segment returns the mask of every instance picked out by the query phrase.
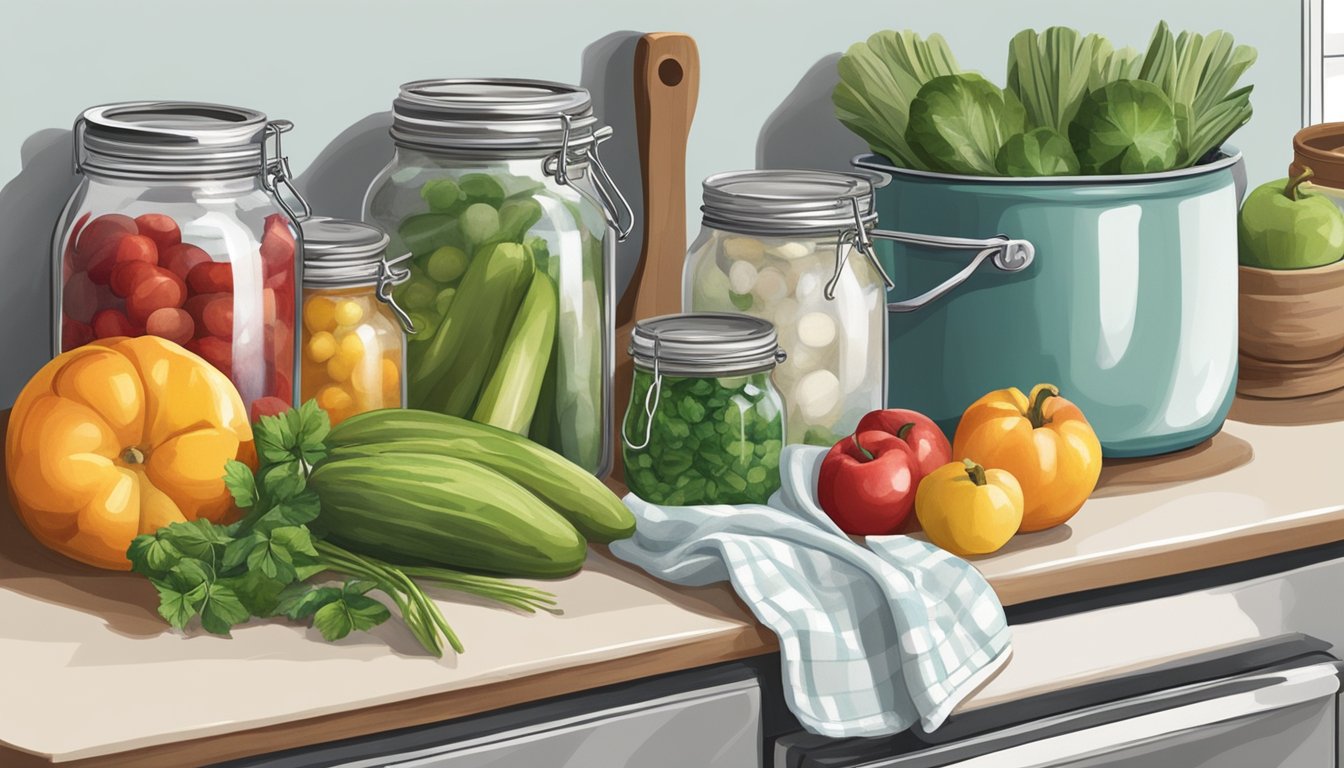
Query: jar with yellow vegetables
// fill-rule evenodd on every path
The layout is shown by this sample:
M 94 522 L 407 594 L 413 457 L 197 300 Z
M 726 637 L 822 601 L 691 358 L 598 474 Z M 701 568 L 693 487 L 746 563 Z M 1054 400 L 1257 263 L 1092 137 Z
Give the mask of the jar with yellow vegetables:
M 386 260 L 388 237 L 378 228 L 355 222 L 314 216 L 302 222 L 304 263 L 303 342 L 300 391 L 303 400 L 315 399 L 335 424 L 358 413 L 376 409 L 403 407 L 405 400 L 405 332 L 413 331 L 410 319 L 391 296 L 393 286 L 409 277 L 407 272 L 393 268 L 398 259 Z

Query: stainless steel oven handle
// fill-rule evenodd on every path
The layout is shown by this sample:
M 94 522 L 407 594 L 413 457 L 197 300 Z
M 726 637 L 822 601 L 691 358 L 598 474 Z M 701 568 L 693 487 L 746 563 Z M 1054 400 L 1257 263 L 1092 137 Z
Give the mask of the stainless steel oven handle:
M 999 270 L 1011 273 L 1018 272 L 1030 266 L 1035 256 L 1035 247 L 1029 240 L 1014 238 L 1001 234 L 992 238 L 978 239 L 919 234 L 887 230 L 874 229 L 868 232 L 869 237 L 928 247 L 952 250 L 973 250 L 977 252 L 971 261 L 961 270 L 931 290 L 912 298 L 887 304 L 888 311 L 903 313 L 917 310 L 946 294 L 967 280 L 987 259 Z
M 1297 668 L 1225 679 L 1192 688 L 1199 689 L 1197 698 L 1169 708 L 1032 741 L 995 752 L 948 764 L 948 768 L 1042 768 L 1068 764 L 1085 757 L 1109 754 L 1133 745 L 1224 722 L 1272 712 L 1334 696 L 1340 692 L 1340 662 L 1324 662 Z M 1124 706 L 1126 702 L 1117 702 L 1114 706 Z

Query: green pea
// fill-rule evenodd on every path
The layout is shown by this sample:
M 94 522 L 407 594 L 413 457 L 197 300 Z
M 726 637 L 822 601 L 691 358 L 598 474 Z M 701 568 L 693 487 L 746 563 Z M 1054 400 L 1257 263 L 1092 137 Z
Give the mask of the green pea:
M 449 286 L 443 289 L 438 293 L 435 299 L 434 304 L 435 311 L 441 316 L 446 314 L 454 299 L 457 291 L 456 287 Z
M 401 286 L 401 294 L 397 301 L 409 311 L 421 311 L 425 310 L 433 305 L 437 296 L 437 291 L 434 285 L 426 280 L 410 280 Z
M 420 194 L 432 211 L 445 213 L 454 212 L 465 199 L 459 184 L 451 179 L 436 179 L 427 182 L 421 187 Z
M 496 209 L 485 203 L 476 203 L 467 207 L 463 213 L 459 222 L 463 234 L 470 243 L 477 245 L 483 244 L 495 235 L 499 228 L 499 215 Z
M 434 280 L 440 283 L 448 283 L 458 280 L 466 270 L 468 263 L 467 254 L 459 248 L 447 245 L 438 248 L 429 256 L 425 269 L 428 275 Z

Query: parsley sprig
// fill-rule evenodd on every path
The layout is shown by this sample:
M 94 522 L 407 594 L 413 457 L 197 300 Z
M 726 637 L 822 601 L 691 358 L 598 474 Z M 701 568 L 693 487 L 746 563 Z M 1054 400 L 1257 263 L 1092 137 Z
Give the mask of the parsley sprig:
M 550 610 L 556 603 L 549 593 L 496 578 L 431 567 L 400 567 L 348 550 L 321 539 L 320 498 L 307 485 L 308 471 L 326 455 L 325 439 L 331 429 L 327 414 L 311 400 L 294 410 L 261 418 L 253 428 L 259 468 L 255 473 L 243 462 L 229 461 L 224 469 L 224 482 L 245 516 L 228 526 L 202 520 L 174 523 L 136 538 L 126 552 L 134 571 L 148 577 L 160 596 L 159 614 L 178 630 L 198 616 L 202 628 L 214 634 L 228 634 L 232 627 L 256 617 L 284 617 L 296 621 L 309 621 L 328 642 L 379 625 L 392 616 L 388 606 L 369 595 L 375 590 L 387 595 L 420 645 L 436 656 L 442 656 L 444 640 L 459 654 L 464 648 L 438 607 L 410 576 L 527 611 Z M 309 582 L 327 571 L 348 577 L 340 586 L 315 585 Z

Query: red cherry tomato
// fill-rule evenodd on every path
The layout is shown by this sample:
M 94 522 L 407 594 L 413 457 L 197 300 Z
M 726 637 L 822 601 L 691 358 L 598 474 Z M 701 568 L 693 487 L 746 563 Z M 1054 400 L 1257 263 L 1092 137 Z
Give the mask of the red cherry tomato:
M 262 303 L 263 311 L 263 323 L 268 327 L 272 326 L 276 321 L 277 315 L 277 298 L 274 290 L 268 288 L 263 290 L 263 299 Z
M 233 288 L 233 276 L 231 263 L 223 262 L 217 262 L 211 261 L 198 264 L 190 269 L 187 276 L 187 282 L 193 292 L 198 293 L 208 293 L 226 291 L 231 292 Z
M 86 344 L 93 340 L 93 332 L 89 325 L 65 316 L 62 323 L 62 351 L 67 351 Z
M 186 343 L 185 348 L 200 356 L 227 376 L 231 376 L 232 362 L 232 345 L 230 341 L 207 335 L 195 339 Z
M 140 332 L 129 319 L 124 312 L 114 309 L 104 309 L 95 314 L 92 321 L 92 331 L 95 337 L 102 339 L 127 336 L 139 336 Z
M 147 333 L 164 338 L 179 344 L 185 344 L 192 339 L 195 333 L 194 322 L 189 314 L 184 310 L 179 308 L 165 307 L 156 310 L 150 314 L 146 321 L 145 329 Z
M 65 314 L 72 319 L 82 324 L 88 324 L 97 308 L 97 289 L 85 272 L 75 272 L 64 283 L 62 293 L 62 308 Z
M 150 238 L 160 250 L 181 243 L 181 235 L 179 227 L 171 217 L 164 214 L 150 213 L 136 217 L 134 221 L 139 234 Z
M 231 339 L 233 335 L 233 298 L 231 294 L 218 294 L 210 294 L 216 297 L 204 305 L 201 314 L 206 333 L 222 338 Z
M 116 256 L 120 243 L 120 239 L 106 243 L 90 255 L 87 260 L 87 272 L 91 280 L 97 285 L 107 285 L 110 280 L 111 272 L 117 263 Z
M 268 394 L 287 403 L 292 402 L 292 386 L 291 381 L 286 371 L 281 369 L 277 366 L 271 378 Z
M 154 273 L 154 265 L 144 261 L 130 261 L 117 265 L 113 268 L 109 285 L 111 290 L 115 296 L 123 298 L 129 296 L 134 286 L 147 276 Z
M 282 214 L 273 214 L 266 217 L 260 248 L 263 264 L 263 273 L 269 277 L 293 269 L 295 253 L 295 240 L 288 221 Z
M 133 261 L 140 261 L 158 265 L 158 248 L 152 239 L 146 236 L 138 235 L 128 235 L 120 239 L 114 259 L 114 265 Z
M 265 396 L 253 401 L 250 408 L 250 418 L 254 422 L 263 416 L 274 416 L 286 412 L 290 407 L 288 400 L 273 396 Z
M 185 281 L 191 269 L 198 264 L 211 261 L 209 255 L 202 249 L 194 245 L 181 243 L 164 247 L 160 246 L 159 264 L 173 272 Z
M 91 220 L 80 232 L 74 250 L 75 270 L 86 269 L 92 256 L 108 244 L 114 244 L 126 235 L 138 233 L 135 221 L 129 217 L 119 214 L 107 214 Z
M 166 307 L 173 308 L 180 307 L 186 298 L 186 288 L 182 281 L 171 272 L 161 267 L 153 267 L 153 272 L 144 275 L 135 285 L 126 299 L 127 314 L 133 322 L 143 324 L 154 311 Z

